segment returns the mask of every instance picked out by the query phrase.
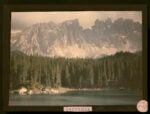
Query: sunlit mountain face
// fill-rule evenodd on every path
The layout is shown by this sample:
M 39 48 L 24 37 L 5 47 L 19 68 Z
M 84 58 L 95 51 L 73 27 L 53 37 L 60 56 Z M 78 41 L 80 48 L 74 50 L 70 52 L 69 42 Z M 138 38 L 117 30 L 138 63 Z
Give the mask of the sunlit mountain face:
M 142 49 L 142 26 L 141 24 L 130 19 L 124 19 L 120 18 L 112 22 L 113 21 L 109 18 L 105 20 L 102 20 L 96 19 L 94 25 L 90 27 L 92 28 L 87 29 L 83 29 L 81 25 L 80 24 L 78 19 L 68 20 L 65 21 L 60 23 L 55 23 L 51 21 L 46 23 L 38 23 L 31 26 L 21 31 L 12 32 L 11 35 L 11 51 L 20 51 L 28 55 L 34 55 L 52 57 L 57 57 L 74 58 L 78 57 L 79 58 L 98 58 L 109 55 L 115 54 L 116 52 L 123 51 L 134 52 L 141 51 Z

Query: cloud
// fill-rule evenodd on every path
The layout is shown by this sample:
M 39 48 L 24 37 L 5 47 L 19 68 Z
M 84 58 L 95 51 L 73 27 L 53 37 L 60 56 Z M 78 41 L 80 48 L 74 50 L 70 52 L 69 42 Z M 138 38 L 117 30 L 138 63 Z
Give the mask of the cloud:
M 81 26 L 84 28 L 88 28 L 92 26 L 93 25 L 95 20 L 97 19 L 104 20 L 107 18 L 112 18 L 110 19 L 114 20 L 118 18 L 128 18 L 132 19 L 141 23 L 142 21 L 142 12 L 140 11 L 71 11 L 65 12 L 67 11 L 62 11 L 56 12 L 57 11 L 53 12 L 12 12 L 11 19 L 12 19 L 12 23 L 11 26 L 12 30 L 14 30 L 23 29 L 36 23 L 45 22 L 47 22 L 52 21 L 56 23 L 60 23 L 66 20 L 68 20 L 78 18 Z

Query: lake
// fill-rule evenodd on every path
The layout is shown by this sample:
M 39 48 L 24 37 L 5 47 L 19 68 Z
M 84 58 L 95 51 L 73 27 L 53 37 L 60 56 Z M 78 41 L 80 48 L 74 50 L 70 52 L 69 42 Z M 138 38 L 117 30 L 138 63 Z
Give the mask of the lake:
M 97 91 L 91 90 L 93 91 L 72 91 L 62 94 L 46 94 L 28 95 L 22 95 L 24 96 L 16 95 L 10 95 L 9 100 L 9 105 L 12 106 L 54 106 L 71 105 L 133 105 L 137 104 L 138 101 L 142 99 L 141 95 L 137 92 L 130 91 L 124 90 L 103 90 Z

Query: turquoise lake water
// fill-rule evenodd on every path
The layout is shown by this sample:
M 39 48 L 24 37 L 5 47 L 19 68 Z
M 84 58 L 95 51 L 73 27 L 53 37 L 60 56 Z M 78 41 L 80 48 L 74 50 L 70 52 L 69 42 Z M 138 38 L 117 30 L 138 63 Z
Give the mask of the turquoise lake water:
M 16 95 L 10 95 L 9 101 L 9 105 L 12 106 L 55 106 L 72 105 L 136 105 L 138 101 L 142 99 L 141 95 L 137 92 L 122 90 L 103 90 L 99 91 L 71 91 L 64 94 L 48 94 L 30 95 L 22 95 L 24 96 Z

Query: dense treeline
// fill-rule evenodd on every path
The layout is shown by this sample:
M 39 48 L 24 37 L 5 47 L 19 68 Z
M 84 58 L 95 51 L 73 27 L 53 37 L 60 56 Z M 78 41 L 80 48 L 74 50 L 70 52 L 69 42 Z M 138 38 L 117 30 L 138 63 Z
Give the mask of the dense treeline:
M 43 87 L 49 87 L 56 88 L 60 87 L 79 88 L 119 88 L 136 89 L 141 89 L 142 83 L 142 61 L 141 52 L 133 54 L 131 53 L 125 52 L 121 52 L 117 53 L 114 55 L 106 57 L 99 59 L 89 59 L 91 58 L 84 59 L 78 58 L 74 59 L 60 58 L 53 58 L 34 56 L 28 56 L 20 52 L 11 52 L 10 79 L 10 86 L 11 90 L 14 89 L 19 85 L 23 85 L 30 87 L 34 86 Z

